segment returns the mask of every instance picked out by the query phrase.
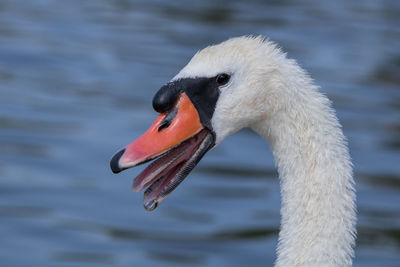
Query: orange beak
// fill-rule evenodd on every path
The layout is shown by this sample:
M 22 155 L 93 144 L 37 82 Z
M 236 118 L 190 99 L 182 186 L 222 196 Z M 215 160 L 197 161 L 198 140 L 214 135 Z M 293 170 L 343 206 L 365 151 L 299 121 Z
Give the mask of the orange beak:
M 178 145 L 184 141 L 192 137 L 198 133 L 203 129 L 198 112 L 186 93 L 181 93 L 177 102 L 171 112 L 161 114 L 144 134 L 134 141 L 113 155 L 110 165 L 113 172 L 117 173 L 123 170 L 151 160 L 163 154 L 172 148 Z

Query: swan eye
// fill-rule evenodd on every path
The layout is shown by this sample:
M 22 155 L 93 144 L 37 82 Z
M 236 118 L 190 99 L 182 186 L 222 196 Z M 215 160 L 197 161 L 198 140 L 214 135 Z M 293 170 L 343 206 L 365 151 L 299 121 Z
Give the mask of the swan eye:
M 224 85 L 229 81 L 230 77 L 230 75 L 223 73 L 218 75 L 217 74 L 216 81 L 216 82 L 219 86 Z

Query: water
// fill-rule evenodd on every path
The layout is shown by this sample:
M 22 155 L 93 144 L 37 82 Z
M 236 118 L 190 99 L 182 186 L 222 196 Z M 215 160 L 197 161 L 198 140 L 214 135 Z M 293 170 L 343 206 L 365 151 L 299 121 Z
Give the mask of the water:
M 229 138 L 206 156 L 180 187 L 155 212 L 146 212 L 142 206 L 142 193 L 130 192 L 131 182 L 141 169 L 129 170 L 115 177 L 109 170 L 109 160 L 113 152 L 140 135 L 157 116 L 151 107 L 151 99 L 156 90 L 178 72 L 196 51 L 207 45 L 243 34 L 263 34 L 276 41 L 307 70 L 332 100 L 349 139 L 351 153 L 354 161 L 358 203 L 358 239 L 354 266 L 400 266 L 400 29 L 400 4 L 397 0 L 375 1 L 274 1 L 211 1 L 183 2 L 110 0 L 88 1 L 38 1 L 4 0 L 0 2 L 0 255 L 2 266 L 270 266 L 274 262 L 279 222 L 279 185 L 271 153 L 265 141 L 249 131 L 244 130 Z

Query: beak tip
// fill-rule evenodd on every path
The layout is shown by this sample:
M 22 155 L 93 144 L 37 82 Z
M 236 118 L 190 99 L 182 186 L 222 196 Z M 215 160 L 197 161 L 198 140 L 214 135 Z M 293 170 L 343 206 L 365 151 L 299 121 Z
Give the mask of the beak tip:
M 125 148 L 115 153 L 110 162 L 110 165 L 112 172 L 116 174 L 122 171 L 124 169 L 120 167 L 119 162 L 120 159 L 125 152 L 126 149 Z

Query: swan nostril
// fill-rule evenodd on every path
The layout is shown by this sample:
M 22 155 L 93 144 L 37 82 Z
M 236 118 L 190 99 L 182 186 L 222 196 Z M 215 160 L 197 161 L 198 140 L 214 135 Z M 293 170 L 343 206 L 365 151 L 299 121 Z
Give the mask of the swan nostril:
M 158 129 L 158 131 L 160 131 L 166 128 L 170 125 L 170 121 L 166 121 L 165 118 L 161 123 Z
M 168 127 L 169 127 L 173 120 L 176 116 L 178 112 L 179 111 L 175 108 L 172 110 L 165 116 L 158 129 L 159 132 L 164 129 Z

